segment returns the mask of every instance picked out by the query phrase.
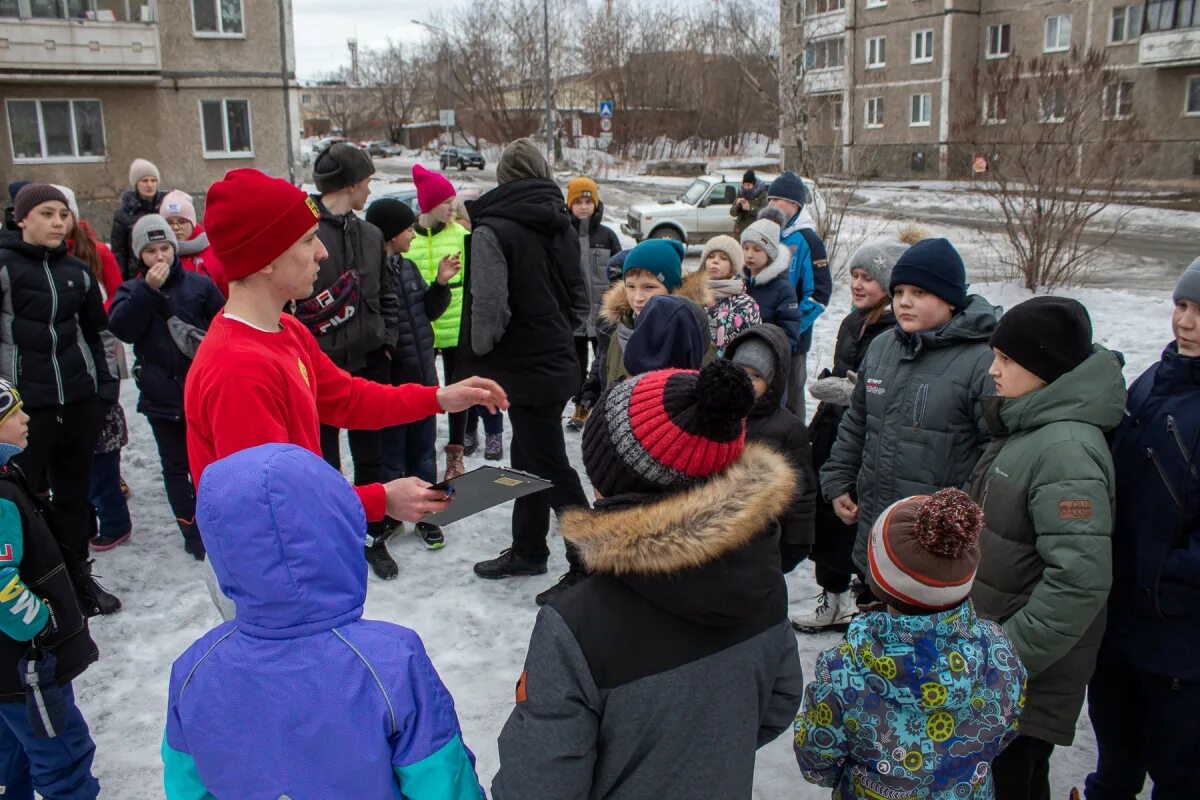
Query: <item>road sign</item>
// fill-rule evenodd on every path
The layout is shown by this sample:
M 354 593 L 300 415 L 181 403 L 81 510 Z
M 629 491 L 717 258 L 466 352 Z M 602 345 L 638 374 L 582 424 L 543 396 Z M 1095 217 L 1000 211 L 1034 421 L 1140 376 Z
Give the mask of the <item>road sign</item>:
M 451 109 L 441 109 L 439 112 L 439 124 L 445 128 L 454 127 L 456 123 L 455 116 L 455 111 Z
M 614 111 L 613 106 L 613 101 L 609 100 L 599 101 L 599 108 L 598 112 L 600 117 L 612 119 Z
M 612 128 L 612 119 L 609 117 L 602 117 L 600 121 L 600 128 L 602 132 L 607 133 L 611 132 Z
M 976 174 L 983 174 L 987 172 L 988 166 L 987 159 L 981 155 L 977 155 L 973 162 L 973 172 Z
M 612 137 L 611 133 L 601 133 L 597 140 L 597 147 L 602 150 L 607 150 L 611 143 Z

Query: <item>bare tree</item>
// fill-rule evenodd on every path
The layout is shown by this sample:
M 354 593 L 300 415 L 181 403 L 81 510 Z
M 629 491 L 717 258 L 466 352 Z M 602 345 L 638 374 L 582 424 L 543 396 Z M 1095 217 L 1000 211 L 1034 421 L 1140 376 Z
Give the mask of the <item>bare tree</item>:
M 1132 84 L 1121 80 L 1121 74 L 1109 65 L 1103 52 L 1073 50 L 1065 54 L 991 61 L 979 73 L 974 107 L 979 113 L 958 124 L 956 138 L 968 144 L 960 160 L 986 164 L 986 173 L 978 178 L 977 188 L 994 206 L 1008 246 L 1000 260 L 1031 290 L 1077 283 L 1085 279 L 1096 257 L 1124 227 L 1125 215 L 1111 209 L 1127 191 L 1148 146 L 1138 117 Z
M 362 63 L 364 81 L 375 104 L 375 113 L 383 124 L 392 143 L 400 141 L 404 125 L 414 121 L 422 96 L 421 85 L 427 66 L 415 51 L 410 52 L 397 43 L 389 42 L 385 48 L 363 52 Z
M 347 87 L 323 87 L 319 90 L 318 105 L 321 112 L 329 119 L 332 129 L 351 139 L 358 139 L 367 128 L 369 116 L 368 107 L 361 92 L 357 92 Z

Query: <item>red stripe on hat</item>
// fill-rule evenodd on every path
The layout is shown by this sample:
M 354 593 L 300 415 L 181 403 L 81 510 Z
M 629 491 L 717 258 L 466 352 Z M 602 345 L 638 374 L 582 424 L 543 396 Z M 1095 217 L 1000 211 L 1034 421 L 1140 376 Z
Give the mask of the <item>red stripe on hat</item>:
M 666 411 L 663 402 L 663 395 L 666 384 L 672 376 L 689 370 L 670 369 L 658 371 L 639 377 L 631 394 L 629 410 L 631 428 L 640 445 L 658 462 L 689 477 L 705 477 L 722 469 L 737 459 L 744 446 L 745 433 L 744 426 L 738 437 L 730 442 L 716 442 L 688 432 L 678 426 Z
M 974 573 L 966 575 L 963 579 L 952 581 L 945 581 L 927 576 L 918 571 L 912 569 L 901 560 L 893 548 L 888 533 L 887 520 L 885 520 L 882 535 L 882 539 L 889 558 L 892 564 L 901 572 L 922 584 L 934 588 L 950 588 L 963 585 L 974 580 Z M 919 495 L 908 498 L 908 500 L 927 500 L 929 495 Z

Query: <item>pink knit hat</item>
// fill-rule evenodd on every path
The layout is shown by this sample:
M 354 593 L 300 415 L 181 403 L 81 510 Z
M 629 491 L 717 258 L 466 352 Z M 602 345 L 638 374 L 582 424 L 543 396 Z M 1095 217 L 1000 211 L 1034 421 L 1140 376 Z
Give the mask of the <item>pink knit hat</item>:
M 416 187 L 419 207 L 422 213 L 427 213 L 445 201 L 455 196 L 456 192 L 450 181 L 442 175 L 426 169 L 416 163 L 413 167 L 413 180 Z

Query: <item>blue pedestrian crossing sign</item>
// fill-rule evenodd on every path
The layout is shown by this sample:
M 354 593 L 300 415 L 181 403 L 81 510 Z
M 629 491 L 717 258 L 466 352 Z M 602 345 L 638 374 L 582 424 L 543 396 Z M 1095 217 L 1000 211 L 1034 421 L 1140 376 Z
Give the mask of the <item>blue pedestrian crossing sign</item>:
M 599 116 L 602 118 L 613 118 L 613 101 L 609 100 L 599 101 Z

